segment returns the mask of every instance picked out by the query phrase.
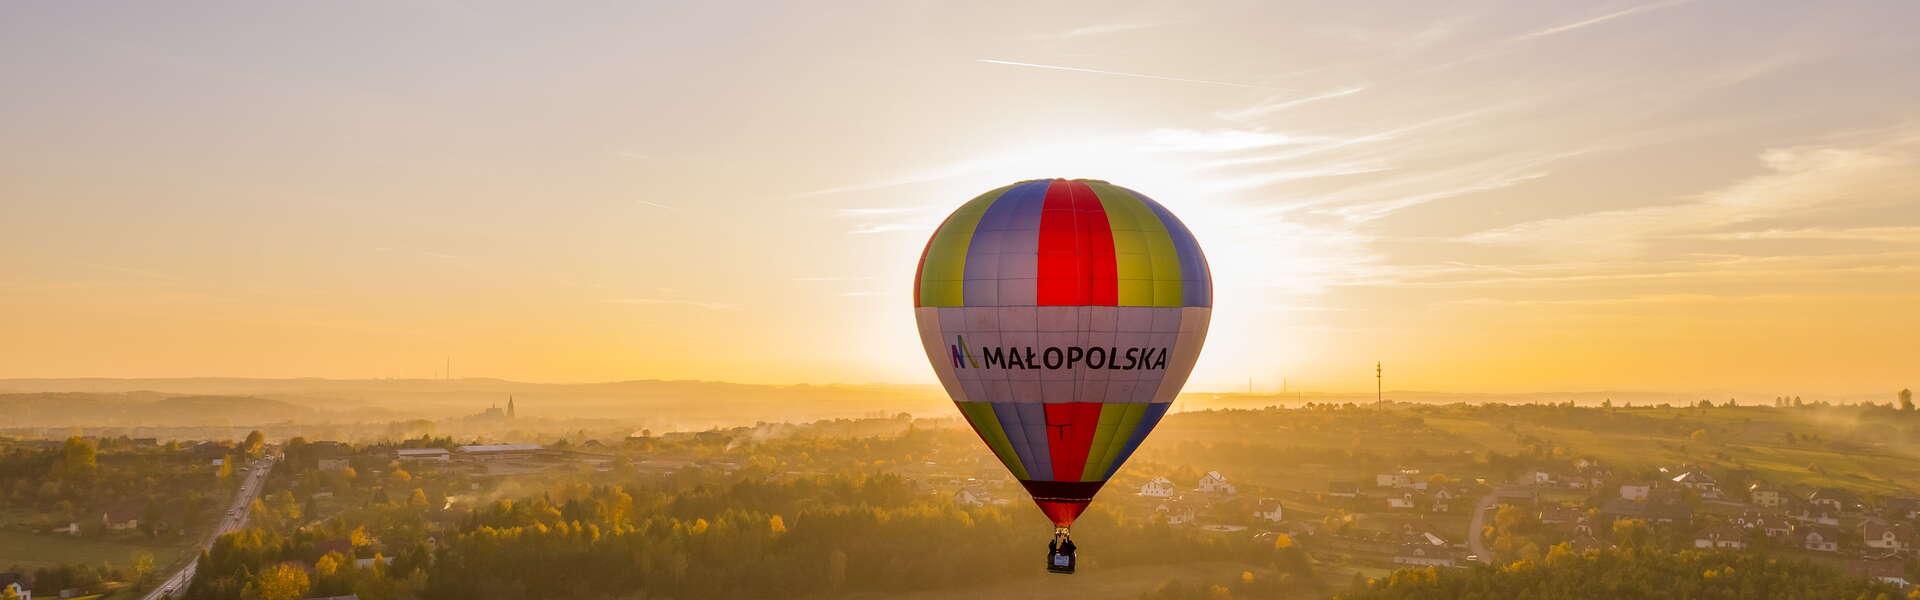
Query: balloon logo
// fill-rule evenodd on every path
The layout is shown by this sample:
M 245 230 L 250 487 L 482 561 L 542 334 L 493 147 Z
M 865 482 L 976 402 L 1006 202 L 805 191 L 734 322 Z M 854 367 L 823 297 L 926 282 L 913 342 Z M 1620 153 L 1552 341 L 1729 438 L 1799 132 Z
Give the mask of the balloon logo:
M 981 194 L 954 211 L 930 238 L 919 264 L 915 289 L 916 319 L 925 350 L 944 388 L 976 432 L 1058 528 L 1068 528 L 1161 419 L 1192 370 L 1206 334 L 1213 300 L 1209 265 L 1190 231 L 1166 208 L 1142 194 L 1103 181 L 1054 179 L 1024 181 Z

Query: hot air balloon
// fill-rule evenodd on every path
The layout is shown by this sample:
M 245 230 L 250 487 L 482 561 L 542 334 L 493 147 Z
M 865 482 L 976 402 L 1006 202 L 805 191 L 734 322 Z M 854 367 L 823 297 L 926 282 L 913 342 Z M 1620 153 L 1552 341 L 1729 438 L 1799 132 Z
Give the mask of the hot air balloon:
M 942 385 L 975 431 L 1056 526 L 1056 543 L 1161 419 L 1193 369 L 1206 333 L 1213 301 L 1209 267 L 1191 232 L 1166 208 L 1143 194 L 1099 180 L 1027 180 L 984 193 L 959 207 L 938 228 L 924 249 L 914 283 L 916 319 L 924 348 Z

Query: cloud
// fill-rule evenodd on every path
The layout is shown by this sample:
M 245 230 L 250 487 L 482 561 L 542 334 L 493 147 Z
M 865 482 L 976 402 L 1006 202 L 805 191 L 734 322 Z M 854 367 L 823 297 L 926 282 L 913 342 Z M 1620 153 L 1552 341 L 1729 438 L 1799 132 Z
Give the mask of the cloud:
M 1216 116 L 1227 120 L 1240 121 L 1263 117 L 1308 104 L 1357 94 L 1366 90 L 1366 86 L 1353 86 L 1328 92 L 1303 97 L 1294 95 L 1270 97 L 1253 106 L 1241 109 L 1217 112 Z
M 613 298 L 604 300 L 600 302 L 611 304 L 642 305 L 662 305 L 685 306 L 711 310 L 730 310 L 740 307 L 734 303 L 714 302 L 689 299 L 663 298 Z
M 676 207 L 646 200 L 635 200 L 635 203 L 645 206 L 647 206 L 672 211 L 679 211 L 680 209 Z
M 1653 239 L 1723 232 L 1729 227 L 1775 219 L 1801 217 L 1913 201 L 1913 190 L 1920 189 L 1920 129 L 1909 128 L 1882 134 L 1879 141 L 1840 145 L 1821 145 L 1773 149 L 1762 152 L 1758 159 L 1769 171 L 1678 203 L 1592 213 L 1527 222 L 1467 235 L 1465 241 L 1484 244 L 1551 245 L 1558 248 L 1578 247 L 1593 250 L 1629 251 Z
M 1146 151 L 1196 152 L 1215 153 L 1244 151 L 1305 142 L 1309 139 L 1255 130 L 1226 129 L 1207 131 L 1184 129 L 1159 129 L 1147 134 L 1147 143 L 1139 148 Z
M 1687 3 L 1692 0 L 1668 0 L 1635 6 L 1596 17 L 1562 25 L 1548 28 L 1516 36 L 1512 41 L 1518 41 L 1560 34 L 1600 24 L 1609 21 L 1630 16 L 1635 14 L 1667 8 Z
M 992 59 L 976 59 L 975 62 L 989 64 L 1038 69 L 1062 71 L 1164 81 L 1245 88 L 1262 89 L 1269 89 L 1264 86 L 1242 83 L 1168 76 L 1096 69 L 1079 67 L 1021 62 Z
M 1743 241 L 1802 240 L 1906 243 L 1920 242 L 1920 226 L 1891 226 L 1885 227 L 1829 228 L 1818 227 L 1790 229 L 1774 229 L 1690 234 L 1675 237 L 1689 239 L 1724 241 Z
M 1032 39 L 1049 40 L 1059 40 L 1104 35 L 1149 29 L 1164 26 L 1165 22 L 1119 22 L 1115 23 L 1088 25 L 1051 33 L 1035 34 L 1027 37 Z

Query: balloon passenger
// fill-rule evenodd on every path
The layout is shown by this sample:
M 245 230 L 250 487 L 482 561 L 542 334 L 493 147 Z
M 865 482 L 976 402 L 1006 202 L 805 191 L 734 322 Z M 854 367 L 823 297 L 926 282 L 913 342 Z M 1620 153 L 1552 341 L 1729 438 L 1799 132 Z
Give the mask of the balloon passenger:
M 1072 574 L 1076 566 L 1076 546 L 1066 532 L 1056 532 L 1054 538 L 1050 541 L 1047 567 L 1049 572 L 1064 574 Z

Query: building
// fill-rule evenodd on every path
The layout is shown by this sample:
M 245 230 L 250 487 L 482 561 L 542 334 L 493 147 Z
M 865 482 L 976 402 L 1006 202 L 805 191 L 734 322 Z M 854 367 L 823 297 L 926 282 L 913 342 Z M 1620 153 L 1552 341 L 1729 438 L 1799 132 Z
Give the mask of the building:
M 24 574 L 15 572 L 0 572 L 0 591 L 11 591 L 22 600 L 31 600 L 32 592 Z
M 1814 551 L 1827 552 L 1836 552 L 1838 548 L 1839 532 L 1833 528 L 1821 525 L 1803 527 L 1798 536 L 1803 548 Z
M 395 459 L 404 462 L 448 462 L 451 458 L 450 452 L 442 448 L 421 448 L 419 449 L 401 449 L 395 450 Z
M 1789 512 L 1790 517 L 1803 523 L 1810 523 L 1827 526 L 1838 526 L 1840 522 L 1839 515 L 1824 508 L 1804 508 L 1796 512 Z
M 1169 498 L 1175 493 L 1175 484 L 1165 477 L 1157 477 L 1140 487 L 1139 492 L 1140 496 L 1160 498 Z
M 959 505 L 970 507 L 981 507 L 996 503 L 994 498 L 985 489 L 968 487 L 961 489 L 954 494 L 954 502 Z
M 462 457 L 472 460 L 504 460 L 528 458 L 540 452 L 543 448 L 537 444 L 481 444 L 461 446 L 456 449 Z
M 1633 501 L 1646 501 L 1650 495 L 1652 487 L 1650 483 L 1628 483 L 1620 486 L 1619 493 L 1619 497 L 1624 500 Z
M 1424 491 L 1428 486 L 1428 481 L 1420 477 L 1421 471 L 1417 469 L 1401 469 L 1396 472 L 1375 474 L 1376 487 L 1382 487 L 1400 489 L 1411 489 Z
M 1280 522 L 1284 520 L 1284 508 L 1279 500 L 1271 498 L 1261 498 L 1258 503 L 1253 517 L 1271 522 Z
M 1703 498 L 1721 498 L 1721 492 L 1715 479 L 1703 471 L 1696 469 L 1689 469 L 1672 478 L 1671 481 L 1683 488 L 1693 490 Z
M 1388 509 L 1412 509 L 1415 505 L 1415 499 L 1412 493 L 1408 492 L 1397 496 L 1386 496 L 1386 501 Z
M 1748 512 L 1730 519 L 1730 523 L 1738 527 L 1752 531 L 1757 531 L 1770 538 L 1777 539 L 1786 539 L 1792 532 L 1792 526 L 1783 515 Z
M 1359 485 L 1351 481 L 1333 481 L 1328 483 L 1328 495 L 1333 497 L 1354 498 L 1358 496 Z
M 1910 497 L 1890 497 L 1881 501 L 1880 508 L 1888 518 L 1911 520 L 1920 519 L 1920 498 Z
M 138 513 L 131 510 L 118 509 L 103 512 L 101 518 L 103 526 L 109 530 L 120 531 L 136 529 L 139 525 Z
M 1418 566 L 1455 567 L 1455 561 L 1450 550 L 1444 547 L 1417 543 L 1406 543 L 1400 545 L 1392 560 L 1396 564 Z
M 317 464 L 318 469 L 324 471 L 335 471 L 350 468 L 350 460 L 346 457 L 329 457 L 318 459 Z
M 1210 471 L 1200 478 L 1197 485 L 1197 490 L 1203 493 L 1231 495 L 1237 493 L 1237 487 L 1231 483 L 1221 474 L 1217 471 Z
M 1853 510 L 1861 506 L 1858 498 L 1850 492 L 1833 488 L 1819 488 L 1809 494 L 1807 501 L 1809 505 L 1825 508 L 1829 511 L 1836 514 Z
M 1861 532 L 1864 545 L 1869 548 L 1884 550 L 1900 551 L 1905 550 L 1911 546 L 1913 540 L 1911 531 L 1905 523 L 1892 523 L 1876 520 L 1871 520 L 1861 524 Z
M 1786 497 L 1781 490 L 1762 482 L 1755 482 L 1749 486 L 1749 501 L 1755 505 L 1767 508 L 1779 508 L 1783 503 Z
M 1745 533 L 1743 529 L 1729 524 L 1714 524 L 1702 530 L 1694 539 L 1694 547 L 1708 549 L 1720 548 L 1727 549 L 1744 549 L 1747 545 L 1745 541 Z
M 1163 518 L 1168 525 L 1184 525 L 1193 523 L 1195 519 L 1195 512 L 1193 508 L 1182 503 L 1172 502 L 1159 504 L 1155 509 L 1155 514 Z

